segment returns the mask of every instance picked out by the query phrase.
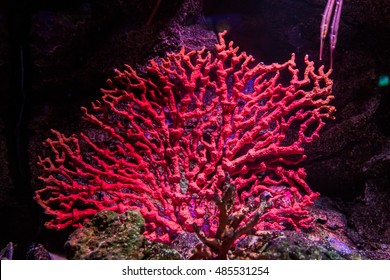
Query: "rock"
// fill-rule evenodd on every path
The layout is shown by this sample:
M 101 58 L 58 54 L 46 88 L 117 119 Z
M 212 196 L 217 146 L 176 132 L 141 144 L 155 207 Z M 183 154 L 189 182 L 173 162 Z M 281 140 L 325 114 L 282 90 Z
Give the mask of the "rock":
M 13 242 L 9 242 L 0 252 L 0 258 L 3 260 L 43 260 L 60 259 L 61 257 L 55 255 L 46 250 L 42 244 L 36 243 L 31 243 L 26 246 L 19 244 L 14 244 Z
M 144 220 L 138 211 L 128 211 L 122 214 L 117 214 L 111 211 L 101 211 L 83 225 L 83 227 L 78 229 L 70 235 L 68 240 L 65 244 L 65 251 L 68 259 L 102 259 L 111 260 L 118 259 L 123 260 L 125 259 L 138 260 L 152 259 L 157 260 L 176 260 L 181 258 L 179 253 L 165 244 L 158 243 L 147 240 L 142 234 L 144 230 Z
M 302 232 L 284 231 L 265 231 L 256 236 L 249 236 L 241 240 L 230 256 L 231 259 L 258 259 L 281 260 L 330 260 L 353 259 L 361 259 L 360 255 L 346 244 L 335 237 L 333 238 L 324 238 L 319 236 L 311 237 L 306 233 Z
M 202 243 L 198 237 L 195 233 L 182 232 L 182 233 L 178 235 L 175 239 L 172 244 L 172 247 L 176 250 L 182 255 L 183 259 L 188 259 L 192 256 L 193 252 L 193 250 L 198 244 Z

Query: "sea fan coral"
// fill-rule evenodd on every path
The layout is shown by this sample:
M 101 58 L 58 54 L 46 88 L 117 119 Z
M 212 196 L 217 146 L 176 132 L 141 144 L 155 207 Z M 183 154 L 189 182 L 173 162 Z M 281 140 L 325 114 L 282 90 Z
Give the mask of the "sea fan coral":
M 35 199 L 52 218 L 45 226 L 54 229 L 62 229 L 71 225 L 77 226 L 97 212 L 103 210 L 123 212 L 129 209 L 139 210 L 146 221 L 145 235 L 152 240 L 169 242 L 181 231 L 194 232 L 194 228 L 200 229 L 205 236 L 214 236 L 218 227 L 219 211 L 214 197 L 221 197 L 226 186 L 234 185 L 233 211 L 248 208 L 247 217 L 240 222 L 245 223 L 252 217 L 263 200 L 269 205 L 254 227 L 255 230 L 309 227 L 312 220 L 307 209 L 318 196 L 305 182 L 306 172 L 298 164 L 305 158 L 303 144 L 316 139 L 325 119 L 331 117 L 335 108 L 328 103 L 334 98 L 331 94 L 332 82 L 322 66 L 315 73 L 314 64 L 305 57 L 305 71 L 300 75 L 296 67 L 294 54 L 286 63 L 268 65 L 253 63 L 253 57 L 233 46 L 233 42 L 226 44 L 224 38 L 225 33 L 219 33 L 219 40 L 214 53 L 203 50 L 186 52 L 184 46 L 179 53 L 167 54 L 166 58 L 151 60 L 143 77 L 128 65 L 123 72 L 116 70 L 116 78 L 107 81 L 111 89 L 103 89 L 103 98 L 92 103 L 91 109 L 82 108 L 85 121 L 94 127 L 68 137 L 53 129 L 54 136 L 45 142 L 52 151 L 52 156 L 38 159 L 42 170 L 41 179 L 45 186 L 36 192 Z

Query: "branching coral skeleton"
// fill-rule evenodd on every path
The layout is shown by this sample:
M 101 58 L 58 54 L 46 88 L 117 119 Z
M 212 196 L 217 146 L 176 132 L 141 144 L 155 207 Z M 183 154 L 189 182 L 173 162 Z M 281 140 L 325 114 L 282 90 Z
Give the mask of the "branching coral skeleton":
M 310 227 L 312 219 L 308 208 L 318 196 L 305 182 L 306 172 L 299 164 L 305 157 L 304 144 L 317 139 L 326 119 L 331 118 L 335 108 L 328 103 L 332 100 L 332 80 L 322 66 L 315 72 L 314 63 L 305 57 L 305 69 L 301 74 L 296 67 L 294 53 L 287 62 L 268 65 L 254 63 L 254 58 L 224 40 L 225 32 L 220 34 L 214 53 L 202 50 L 186 52 L 184 46 L 180 52 L 168 54 L 166 58 L 151 60 L 145 75 L 141 76 L 128 65 L 123 72 L 117 70 L 113 80 L 108 80 L 109 89 L 104 89 L 102 99 L 93 102 L 90 108 L 82 108 L 85 121 L 92 127 L 69 137 L 53 129 L 53 137 L 45 141 L 50 154 L 39 159 L 44 187 L 36 191 L 35 199 L 52 218 L 45 224 L 49 228 L 58 230 L 71 226 L 79 227 L 87 219 L 101 210 L 111 210 L 121 213 L 127 210 L 139 210 L 146 221 L 145 235 L 152 240 L 170 243 L 182 231 L 195 232 L 207 239 L 222 236 L 223 228 L 231 222 L 224 213 L 223 192 L 232 185 L 235 191 L 229 211 L 236 213 L 243 209 L 248 212 L 234 223 L 240 237 L 243 233 L 239 229 L 249 223 L 254 230 L 291 228 L 297 230 Z

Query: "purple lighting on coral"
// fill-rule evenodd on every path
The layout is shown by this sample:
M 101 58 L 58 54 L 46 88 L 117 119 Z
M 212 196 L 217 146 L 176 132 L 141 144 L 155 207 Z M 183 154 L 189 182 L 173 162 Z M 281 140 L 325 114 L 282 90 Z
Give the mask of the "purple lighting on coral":
M 312 220 L 308 208 L 318 196 L 305 182 L 306 171 L 297 165 L 305 158 L 304 144 L 317 139 L 326 119 L 332 117 L 334 107 L 329 104 L 332 99 L 332 81 L 323 66 L 316 70 L 312 61 L 305 57 L 305 67 L 302 73 L 296 68 L 295 54 L 287 62 L 268 65 L 254 62 L 254 58 L 224 40 L 225 32 L 220 34 L 214 53 L 201 50 L 186 51 L 184 46 L 180 52 L 167 54 L 166 58 L 150 61 L 145 76 L 140 75 L 128 65 L 108 82 L 110 88 L 102 90 L 102 98 L 93 102 L 89 109 L 83 107 L 83 119 L 95 127 L 101 137 L 90 138 L 87 131 L 68 136 L 52 129 L 53 137 L 45 141 L 52 154 L 38 161 L 42 171 L 40 178 L 45 187 L 36 191 L 34 198 L 52 218 L 45 224 L 49 228 L 59 230 L 71 226 L 78 226 L 102 209 L 122 213 L 128 210 L 139 210 L 145 220 L 145 236 L 152 240 L 168 243 L 182 231 L 193 232 L 195 226 L 202 230 L 205 237 L 214 237 L 217 232 L 221 211 L 216 202 L 216 196 L 221 197 L 226 185 L 233 185 L 235 190 L 232 200 L 232 212 L 251 206 L 239 225 L 254 221 L 253 230 L 282 229 L 287 225 L 297 230 L 309 227 Z M 257 209 L 265 195 L 270 206 L 258 217 Z

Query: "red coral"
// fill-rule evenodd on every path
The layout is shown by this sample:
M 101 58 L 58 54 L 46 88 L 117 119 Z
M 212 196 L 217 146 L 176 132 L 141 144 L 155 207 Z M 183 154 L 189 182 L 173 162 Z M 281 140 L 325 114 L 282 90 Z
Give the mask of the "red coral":
M 46 142 L 53 152 L 55 157 L 38 158 L 44 174 L 40 178 L 46 186 L 36 192 L 35 199 L 53 219 L 46 223 L 47 228 L 62 229 L 70 225 L 78 226 L 93 214 L 103 209 L 121 212 L 130 209 L 138 209 L 146 220 L 145 235 L 154 240 L 168 242 L 182 230 L 194 232 L 194 223 L 208 236 L 215 235 L 218 223 L 218 208 L 214 200 L 215 195 L 221 197 L 225 184 L 233 184 L 237 191 L 234 203 L 235 212 L 248 205 L 256 206 L 266 199 L 271 206 L 260 218 L 254 229 L 274 229 L 308 227 L 311 221 L 307 208 L 318 197 L 305 182 L 306 172 L 296 166 L 305 158 L 303 144 L 316 139 L 325 119 L 331 117 L 334 107 L 330 106 L 332 82 L 321 66 L 316 73 L 312 62 L 305 57 L 306 68 L 300 79 L 293 54 L 290 60 L 282 64 L 265 65 L 261 63 L 252 66 L 253 57 L 233 47 L 233 41 L 226 45 L 221 32 L 214 56 L 204 50 L 186 52 L 184 48 L 178 53 L 167 54 L 166 59 L 150 61 L 146 74 L 142 78 L 129 65 L 124 72 L 116 71 L 116 78 L 107 81 L 111 89 L 103 91 L 102 99 L 92 103 L 92 109 L 82 108 L 85 120 L 96 128 L 67 137 L 53 129 L 54 137 Z M 254 213 L 249 213 L 242 223 L 248 221 Z

